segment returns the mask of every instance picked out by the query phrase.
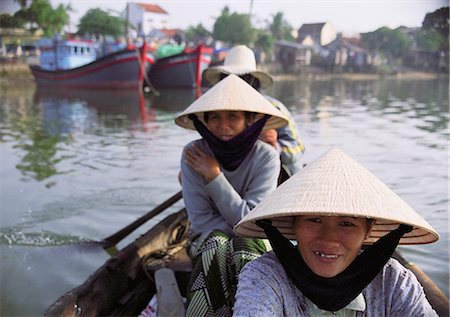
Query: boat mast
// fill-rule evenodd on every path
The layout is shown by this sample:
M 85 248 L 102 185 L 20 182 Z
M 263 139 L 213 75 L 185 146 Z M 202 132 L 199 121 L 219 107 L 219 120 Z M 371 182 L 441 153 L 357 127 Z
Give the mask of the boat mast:
M 125 28 L 125 32 L 127 47 L 130 47 L 131 44 L 129 30 L 129 2 L 127 2 L 126 7 L 126 17 Z
M 54 58 L 55 70 L 58 70 L 59 68 L 58 56 L 58 52 L 59 40 L 57 36 L 55 38 L 54 36 L 53 42 Z

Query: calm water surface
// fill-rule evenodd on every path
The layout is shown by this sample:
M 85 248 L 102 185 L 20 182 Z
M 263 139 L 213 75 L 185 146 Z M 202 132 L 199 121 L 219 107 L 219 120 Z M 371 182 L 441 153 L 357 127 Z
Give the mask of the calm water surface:
M 195 91 L 162 91 L 159 96 L 141 96 L 133 92 L 77 91 L 47 90 L 9 85 L 0 87 L 0 213 L 1 217 L 0 232 L 1 289 L 0 316 L 41 315 L 48 305 L 65 292 L 81 283 L 110 256 L 103 249 L 82 244 L 84 240 L 99 240 L 117 231 L 180 190 L 177 177 L 182 146 L 199 135 L 180 128 L 174 124 L 174 117 L 195 99 Z M 404 255 L 423 269 L 448 296 L 449 291 L 448 154 L 449 122 L 448 79 L 403 81 L 393 80 L 361 81 L 329 80 L 283 80 L 266 92 L 282 101 L 291 109 L 307 148 L 305 162 L 312 161 L 333 146 L 339 147 L 374 173 L 425 217 L 442 237 L 436 244 L 402 248 Z M 143 226 L 118 245 L 120 249 L 171 212 L 175 211 L 182 205 L 178 204 L 163 215 Z

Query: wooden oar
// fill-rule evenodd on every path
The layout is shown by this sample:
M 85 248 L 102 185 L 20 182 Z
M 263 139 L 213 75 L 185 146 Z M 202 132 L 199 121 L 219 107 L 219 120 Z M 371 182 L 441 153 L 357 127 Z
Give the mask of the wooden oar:
M 437 286 L 426 274 L 420 267 L 413 263 L 408 261 L 402 256 L 398 250 L 396 250 L 393 255 L 394 258 L 398 260 L 401 264 L 413 272 L 421 284 L 428 300 L 439 316 L 449 316 L 449 300 L 446 296 Z
M 105 250 L 115 245 L 132 232 L 147 221 L 156 216 L 168 208 L 181 199 L 182 195 L 182 191 L 180 191 L 162 203 L 133 222 L 119 231 L 112 235 L 99 242 Z

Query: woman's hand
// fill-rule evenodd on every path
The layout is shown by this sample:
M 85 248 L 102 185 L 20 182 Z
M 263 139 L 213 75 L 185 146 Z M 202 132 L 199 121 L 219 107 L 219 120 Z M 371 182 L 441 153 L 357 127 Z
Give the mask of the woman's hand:
M 185 162 L 189 166 L 202 176 L 207 183 L 211 181 L 221 173 L 220 167 L 216 159 L 208 155 L 200 149 L 197 145 L 193 144 L 191 148 L 187 148 L 184 150 Z
M 277 140 L 278 135 L 276 130 L 274 129 L 269 129 L 261 132 L 259 136 L 259 139 L 271 145 L 276 148 Z

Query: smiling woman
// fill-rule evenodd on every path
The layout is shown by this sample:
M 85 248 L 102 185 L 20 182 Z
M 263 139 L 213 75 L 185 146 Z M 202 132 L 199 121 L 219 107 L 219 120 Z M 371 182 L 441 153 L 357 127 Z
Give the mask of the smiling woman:
M 306 216 L 296 216 L 294 223 L 294 231 L 296 239 L 298 242 L 298 249 L 305 262 L 314 273 L 325 278 L 331 278 L 344 271 L 358 255 L 361 249 L 363 242 L 368 236 L 372 227 L 372 221 L 356 217 L 343 217 L 312 215 Z
M 323 316 L 336 311 L 342 316 L 381 316 L 386 314 L 394 316 L 437 316 L 427 299 L 421 286 L 414 274 L 391 257 L 398 244 L 423 244 L 437 241 L 439 236 L 435 230 L 405 202 L 372 174 L 338 149 L 333 148 L 280 186 L 239 222 L 235 229 L 238 234 L 248 237 L 259 238 L 268 237 L 274 250 L 249 263 L 240 274 L 233 316 Z M 288 239 L 295 239 L 298 245 L 294 247 Z M 255 302 L 254 297 L 265 298 L 263 302 Z M 361 251 L 363 244 L 370 245 Z

